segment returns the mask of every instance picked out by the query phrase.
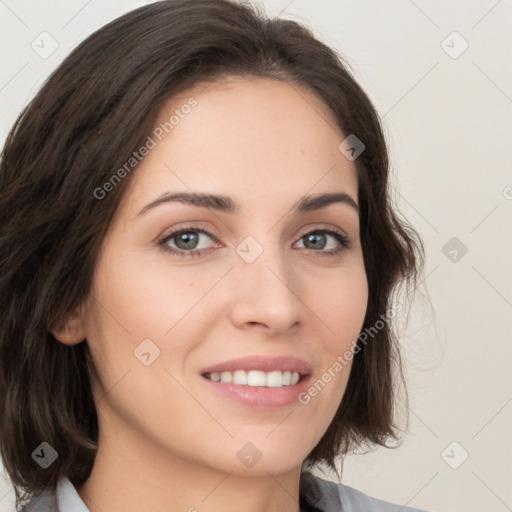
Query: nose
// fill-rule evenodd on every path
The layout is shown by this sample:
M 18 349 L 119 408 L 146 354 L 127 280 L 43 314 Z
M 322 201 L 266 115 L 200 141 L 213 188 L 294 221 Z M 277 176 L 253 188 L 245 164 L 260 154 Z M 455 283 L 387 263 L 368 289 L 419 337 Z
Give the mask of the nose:
M 307 310 L 307 298 L 300 295 L 305 293 L 301 286 L 301 281 L 294 271 L 293 267 L 285 261 L 286 256 L 283 250 L 277 247 L 272 249 L 265 248 L 262 254 L 250 264 L 241 257 L 231 273 L 233 291 L 231 298 L 231 322 L 240 329 L 265 329 L 268 336 L 277 336 L 283 333 L 305 321 Z

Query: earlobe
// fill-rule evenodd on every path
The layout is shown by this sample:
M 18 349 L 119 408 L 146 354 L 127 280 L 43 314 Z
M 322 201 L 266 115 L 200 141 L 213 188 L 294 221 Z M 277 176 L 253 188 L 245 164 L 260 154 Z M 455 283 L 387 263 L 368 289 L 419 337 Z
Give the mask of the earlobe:
M 57 340 L 66 345 L 74 345 L 79 343 L 85 339 L 85 331 L 81 317 L 78 313 L 74 312 L 67 317 L 64 327 L 51 329 L 50 331 Z

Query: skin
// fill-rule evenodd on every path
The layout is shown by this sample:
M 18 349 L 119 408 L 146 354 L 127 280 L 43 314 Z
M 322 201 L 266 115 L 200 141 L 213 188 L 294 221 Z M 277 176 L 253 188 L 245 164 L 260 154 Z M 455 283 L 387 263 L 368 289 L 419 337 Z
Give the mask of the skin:
M 199 103 L 140 163 L 117 211 L 98 260 L 88 306 L 75 311 L 64 330 L 53 333 L 60 342 L 71 345 L 86 340 L 101 378 L 92 386 L 100 425 L 99 448 L 91 476 L 77 491 L 91 512 L 187 511 L 212 512 L 229 510 L 299 512 L 299 477 L 302 462 L 327 429 L 341 401 L 349 375 L 350 363 L 306 406 L 299 403 L 271 410 L 254 409 L 217 395 L 199 374 L 206 366 L 247 355 L 293 355 L 311 362 L 314 382 L 348 349 L 362 328 L 369 294 L 359 237 L 359 219 L 356 210 L 341 202 L 294 217 L 289 210 L 303 195 L 342 191 L 358 202 L 356 166 L 337 149 L 344 138 L 329 110 L 316 95 L 285 82 L 264 78 L 232 78 L 200 86 L 172 98 L 161 111 L 157 125 L 193 96 Z M 228 195 L 241 204 L 241 212 L 232 214 L 176 202 L 163 204 L 138 216 L 138 211 L 165 192 L 190 190 Z M 213 236 L 199 234 L 199 257 L 180 257 L 162 251 L 157 239 L 189 224 L 199 225 Z M 302 234 L 326 227 L 340 229 L 352 243 L 344 249 L 331 234 L 314 247 Z M 150 366 L 145 366 L 133 354 L 138 345 L 148 337 L 162 351 Z M 252 236 L 264 251 L 253 263 L 246 263 L 235 250 L 247 236 Z M 250 469 L 242 464 L 236 454 L 248 441 L 255 445 L 262 456 Z M 181 250 L 177 236 L 166 245 Z M 321 254 L 336 247 L 343 250 L 337 255 Z

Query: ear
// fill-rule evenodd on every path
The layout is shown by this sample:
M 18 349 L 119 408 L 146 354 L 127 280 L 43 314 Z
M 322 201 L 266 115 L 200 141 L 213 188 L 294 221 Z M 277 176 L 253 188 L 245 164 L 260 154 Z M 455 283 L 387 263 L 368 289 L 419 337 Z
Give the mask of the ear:
M 85 338 L 85 330 L 81 316 L 75 311 L 69 315 L 66 319 L 64 326 L 55 328 L 50 331 L 57 340 L 67 345 L 74 345 L 82 342 Z

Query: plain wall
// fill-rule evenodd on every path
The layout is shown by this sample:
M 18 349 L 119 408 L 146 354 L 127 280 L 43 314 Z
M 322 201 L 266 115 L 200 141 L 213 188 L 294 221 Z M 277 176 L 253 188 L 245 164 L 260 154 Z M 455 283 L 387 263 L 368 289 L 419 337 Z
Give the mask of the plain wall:
M 426 267 L 409 323 L 401 338 L 410 396 L 410 424 L 401 446 L 346 458 L 342 482 L 381 499 L 438 512 L 500 512 L 512 509 L 512 460 L 509 439 L 512 423 L 511 349 L 512 315 L 511 233 L 512 207 L 512 155 L 510 150 L 512 129 L 512 1 L 459 1 L 295 0 L 261 0 L 268 14 L 294 19 L 308 25 L 324 41 L 344 54 L 381 115 L 391 151 L 393 176 L 398 207 L 422 235 L 427 252 Z M 52 70 L 85 37 L 119 15 L 147 2 L 128 0 L 64 1 L 6 0 L 0 3 L 0 136 L 2 144 L 13 121 Z M 58 48 L 49 58 L 41 58 L 30 46 L 45 30 L 58 42 Z M 6 479 L 0 481 L 0 512 L 13 511 L 14 493 Z

